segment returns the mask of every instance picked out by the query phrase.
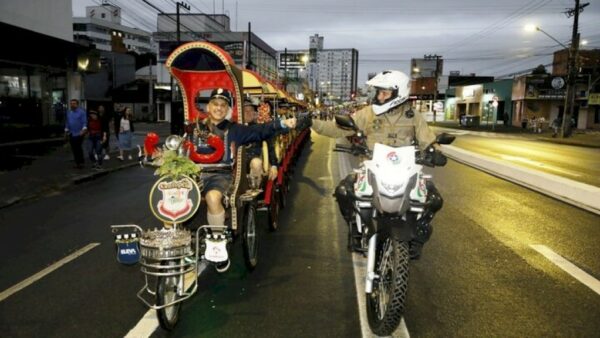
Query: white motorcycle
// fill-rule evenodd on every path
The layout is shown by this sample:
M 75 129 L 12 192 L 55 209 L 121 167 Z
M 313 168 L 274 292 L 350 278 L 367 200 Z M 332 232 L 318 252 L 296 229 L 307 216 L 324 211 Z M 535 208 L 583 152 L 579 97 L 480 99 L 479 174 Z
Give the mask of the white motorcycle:
M 399 147 L 391 147 L 377 142 L 371 151 L 367 146 L 363 132 L 358 129 L 351 117 L 338 115 L 335 120 L 340 127 L 356 131 L 351 146 L 337 145 L 334 151 L 345 152 L 358 156 L 367 157 L 355 171 L 354 188 L 347 191 L 354 202 L 351 217 L 349 217 L 349 246 L 356 251 L 367 253 L 367 271 L 365 287 L 368 321 L 371 329 L 376 335 L 386 336 L 391 334 L 398 326 L 403 315 L 408 283 L 410 256 L 409 250 L 411 241 L 415 239 L 419 230 L 419 220 L 424 216 L 429 205 L 427 182 L 432 177 L 423 173 L 423 165 L 432 166 L 445 165 L 447 159 L 430 145 L 423 155 L 415 145 Z M 435 140 L 441 144 L 449 144 L 454 140 L 454 136 L 442 134 Z

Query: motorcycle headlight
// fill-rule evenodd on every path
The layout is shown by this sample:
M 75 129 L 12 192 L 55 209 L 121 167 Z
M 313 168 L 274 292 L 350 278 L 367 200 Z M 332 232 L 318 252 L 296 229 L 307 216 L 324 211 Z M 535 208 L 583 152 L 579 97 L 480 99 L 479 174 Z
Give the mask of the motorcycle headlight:
M 176 135 L 171 135 L 166 139 L 165 144 L 165 146 L 170 150 L 174 150 L 178 149 L 182 139 L 180 136 Z
M 382 187 L 388 192 L 390 193 L 394 193 L 401 189 L 402 188 L 402 184 L 392 184 L 382 183 Z

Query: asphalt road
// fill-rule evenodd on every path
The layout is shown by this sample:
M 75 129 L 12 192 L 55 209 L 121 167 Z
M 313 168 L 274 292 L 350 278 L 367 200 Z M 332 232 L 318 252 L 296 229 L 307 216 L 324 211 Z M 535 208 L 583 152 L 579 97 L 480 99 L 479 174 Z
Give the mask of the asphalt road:
M 553 264 L 529 245 L 536 244 L 547 246 L 595 278 L 600 278 L 599 217 L 451 161 L 446 167 L 433 170 L 434 179 L 445 200 L 444 209 L 436 216 L 434 236 L 425 247 L 423 257 L 412 265 L 405 322 L 410 335 L 416 337 L 461 336 L 477 337 L 600 336 L 600 296 Z M 63 337 L 67 336 L 122 337 L 138 323 L 147 310 L 134 295 L 143 283 L 138 267 L 121 266 L 115 261 L 109 224 L 133 223 L 153 227 L 158 225 L 147 210 L 147 192 L 154 179 L 150 170 L 131 168 L 79 186 L 62 194 L 0 210 L 0 293 L 89 243 L 101 243 L 67 264 L 0 302 L 0 331 L 3 337 Z M 234 247 L 232 268 L 224 274 L 218 274 L 210 267 L 202 274 L 199 292 L 184 305 L 180 323 L 170 336 L 158 329 L 152 337 L 361 337 L 361 331 L 357 296 L 351 257 L 346 251 L 345 230 L 331 194 L 336 183 L 329 173 L 337 167 L 337 156 L 331 157 L 331 140 L 313 135 L 314 144 L 299 159 L 288 207 L 283 211 L 280 231 L 269 234 L 262 225 L 259 265 L 252 274 L 244 270 L 238 242 Z
M 490 136 L 486 137 L 466 134 L 460 136 L 452 145 L 513 164 L 541 171 L 595 186 L 600 187 L 600 149 L 557 144 L 552 143 L 514 138 Z

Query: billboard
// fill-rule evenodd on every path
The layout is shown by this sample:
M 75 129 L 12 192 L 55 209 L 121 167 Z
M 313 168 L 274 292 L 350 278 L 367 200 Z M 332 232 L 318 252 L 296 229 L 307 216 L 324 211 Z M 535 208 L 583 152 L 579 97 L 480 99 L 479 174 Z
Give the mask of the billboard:
M 279 68 L 305 68 L 309 60 L 309 56 L 307 52 L 288 52 L 286 53 L 279 53 Z

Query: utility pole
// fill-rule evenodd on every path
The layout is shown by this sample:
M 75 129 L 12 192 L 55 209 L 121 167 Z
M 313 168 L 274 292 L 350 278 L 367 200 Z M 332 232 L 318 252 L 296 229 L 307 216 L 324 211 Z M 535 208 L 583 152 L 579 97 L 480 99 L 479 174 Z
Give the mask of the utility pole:
M 175 86 L 172 75 L 170 77 L 171 91 L 171 100 L 170 104 L 171 114 L 171 134 L 180 134 L 181 128 L 183 128 L 185 117 L 180 115 L 179 108 L 176 112 L 174 109 L 175 93 Z M 176 22 L 177 42 L 177 46 L 181 45 L 180 30 L 180 6 L 189 11 L 190 9 L 190 5 L 182 1 L 176 2 Z
M 561 129 L 561 138 L 570 137 L 572 130 L 571 120 L 574 113 L 575 86 L 578 72 L 578 67 L 577 63 L 579 47 L 579 39 L 578 26 L 579 14 L 590 3 L 586 3 L 580 6 L 580 0 L 575 0 L 575 8 L 567 10 L 565 13 L 568 17 L 574 16 L 571 44 L 569 51 L 569 57 L 567 79 L 567 86 L 565 96 L 565 104 L 563 112 L 563 117 Z
M 287 91 L 287 62 L 288 58 L 287 51 L 287 46 L 284 50 L 284 69 L 283 84 L 284 90 Z
M 438 88 L 438 81 L 440 70 L 440 62 L 442 58 L 442 56 L 436 54 L 434 55 L 424 55 L 424 59 L 427 60 L 435 60 L 436 62 L 434 74 L 434 78 L 435 83 L 433 97 L 432 105 L 433 117 L 433 124 L 437 123 L 436 122 L 436 115 L 437 113 L 435 109 L 435 105 L 437 100 Z
M 252 43 L 252 37 L 251 26 L 251 22 L 248 22 L 248 30 L 247 49 L 247 60 L 246 69 L 253 70 L 252 59 L 252 47 L 251 49 Z
M 178 46 L 180 43 L 180 7 L 182 7 L 187 10 L 189 11 L 190 9 L 190 5 L 181 1 L 176 3 L 176 23 L 177 27 L 176 28 L 177 34 L 177 38 Z

